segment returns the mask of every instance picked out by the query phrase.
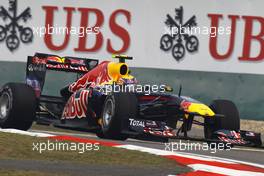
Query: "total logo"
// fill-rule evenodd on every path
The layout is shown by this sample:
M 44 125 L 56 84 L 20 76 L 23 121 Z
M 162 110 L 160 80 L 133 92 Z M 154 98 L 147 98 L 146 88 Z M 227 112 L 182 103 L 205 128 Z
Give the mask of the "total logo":
M 130 123 L 129 122 L 130 126 L 139 127 L 145 127 L 145 122 L 141 120 L 129 119 Z

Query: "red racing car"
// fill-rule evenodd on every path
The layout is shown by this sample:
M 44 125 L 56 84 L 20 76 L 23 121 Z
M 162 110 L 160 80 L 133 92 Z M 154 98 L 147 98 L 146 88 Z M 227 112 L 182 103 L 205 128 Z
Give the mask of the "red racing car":
M 27 62 L 26 83 L 7 83 L 0 90 L 0 128 L 12 128 L 24 130 L 28 130 L 35 120 L 38 124 L 52 125 L 63 128 L 67 128 L 79 130 L 95 131 L 98 137 L 111 139 L 124 140 L 130 137 L 162 138 L 165 142 L 168 138 L 178 138 L 182 133 L 184 138 L 187 138 L 187 132 L 192 129 L 192 124 L 203 125 L 205 138 L 209 141 L 213 141 L 228 142 L 233 144 L 261 146 L 262 145 L 259 133 L 244 131 L 240 131 L 240 123 L 239 114 L 235 105 L 231 101 L 225 100 L 216 100 L 209 106 L 191 98 L 181 95 L 181 88 L 178 95 L 171 94 L 172 89 L 168 86 L 164 85 L 158 86 L 152 86 L 140 85 L 135 78 L 131 75 L 128 65 L 124 62 L 133 58 L 121 55 L 114 56 L 119 62 L 104 61 L 98 64 L 98 60 L 93 59 L 69 57 L 61 57 L 53 55 L 37 53 L 33 56 L 29 56 Z M 43 91 L 47 70 L 51 70 L 75 73 L 77 79 L 70 84 L 60 89 L 60 96 L 45 95 Z M 205 122 L 200 122 L 194 119 L 198 116 L 203 117 Z M 177 128 L 177 121 L 183 121 L 181 126 Z

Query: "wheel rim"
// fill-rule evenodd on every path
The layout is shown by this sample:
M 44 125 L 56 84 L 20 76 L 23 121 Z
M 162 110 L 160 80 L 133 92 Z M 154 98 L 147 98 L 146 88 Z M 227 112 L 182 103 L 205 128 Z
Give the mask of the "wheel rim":
M 110 99 L 109 98 L 105 104 L 105 107 L 103 113 L 103 125 L 105 126 L 109 126 L 109 125 L 114 114 L 114 104 L 112 100 Z
M 10 108 L 10 97 L 7 93 L 3 93 L 0 98 L 0 120 L 2 120 L 6 118 L 8 116 Z

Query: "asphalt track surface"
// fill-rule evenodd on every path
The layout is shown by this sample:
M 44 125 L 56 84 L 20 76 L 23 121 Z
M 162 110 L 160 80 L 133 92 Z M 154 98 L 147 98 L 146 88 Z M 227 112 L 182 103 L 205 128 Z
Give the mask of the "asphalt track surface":
M 0 168 L 20 170 L 36 171 L 41 172 L 47 172 L 48 169 L 49 174 L 62 173 L 79 176 L 89 176 L 89 175 L 93 176 L 97 175 L 104 176 L 130 176 L 141 175 L 162 176 L 169 175 L 175 172 L 174 169 L 169 170 L 169 169 L 165 170 L 160 168 L 150 167 L 139 168 L 135 167 L 124 166 L 114 165 L 110 165 L 80 164 L 53 162 L 29 160 L 4 160 L 0 159 Z
M 167 145 L 163 143 L 159 142 L 148 141 L 140 140 L 130 138 L 125 141 L 105 140 L 103 141 L 106 141 L 113 142 L 126 145 L 128 144 L 157 149 L 168 150 L 172 151 L 172 145 L 174 145 L 174 151 L 178 153 L 180 152 L 190 154 L 206 155 L 207 156 L 218 157 L 228 159 L 237 160 L 237 161 L 253 163 L 258 164 L 264 164 L 264 148 L 260 148 L 238 147 L 234 147 L 230 150 L 219 150 L 211 149 L 207 151 L 203 150 L 199 150 L 199 148 L 187 148 L 182 147 L 183 150 L 179 150 L 180 142 L 182 146 L 185 146 L 200 143 L 198 144 L 203 145 L 203 142 L 192 141 L 188 140 L 179 140 L 171 139 Z M 52 134 L 57 135 L 69 135 L 78 137 L 92 139 L 101 140 L 103 140 L 99 138 L 93 133 L 73 133 L 49 131 L 44 131 L 34 130 L 32 131 L 39 132 L 43 132 Z M 197 135 L 201 134 L 201 130 L 197 129 L 194 129 L 190 135 L 198 136 Z M 177 149 L 178 146 L 178 151 Z

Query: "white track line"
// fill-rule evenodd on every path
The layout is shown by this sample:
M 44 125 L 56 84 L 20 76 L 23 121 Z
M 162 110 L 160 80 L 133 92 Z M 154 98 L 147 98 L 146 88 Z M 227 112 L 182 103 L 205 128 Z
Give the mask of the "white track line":
M 192 168 L 196 171 L 202 171 L 214 173 L 219 174 L 230 176 L 264 176 L 264 173 L 248 171 L 244 171 L 232 169 L 225 168 L 221 167 L 213 166 L 202 164 L 190 164 L 192 165 L 187 165 Z
M 232 164 L 236 163 L 237 164 L 243 164 L 252 166 L 262 168 L 264 169 L 264 165 L 255 163 L 242 161 L 231 159 L 224 158 L 220 157 L 210 156 L 205 155 L 197 154 L 182 152 L 173 152 L 157 149 L 155 149 L 144 147 L 133 145 L 120 145 L 119 148 L 123 148 L 131 150 L 135 150 L 149 153 L 163 156 L 170 155 L 178 156 L 192 159 L 196 159 L 204 161 L 213 161 Z
M 63 132 L 48 131 L 44 130 L 29 130 L 32 132 L 36 132 L 49 133 L 59 135 L 75 135 L 85 137 L 95 137 L 97 136 L 92 134 L 86 133 L 88 134 L 77 133 Z
M 9 133 L 18 134 L 31 136 L 38 137 L 47 137 L 54 136 L 54 135 L 46 133 L 37 132 L 33 132 L 25 131 L 14 129 L 1 129 L 0 127 L 0 132 L 4 132 Z
M 177 156 L 187 158 L 200 160 L 205 161 L 213 161 L 225 163 L 229 164 L 233 164 L 236 163 L 232 161 L 228 161 L 218 158 L 216 158 L 208 156 L 203 155 L 193 154 L 181 152 L 177 152 L 167 151 L 159 149 L 155 149 L 146 147 L 143 147 L 135 145 L 121 145 L 116 147 L 121 148 L 132 150 L 135 150 L 143 152 L 147 152 L 148 153 L 162 156 L 166 156 L 170 155 L 173 156 Z

